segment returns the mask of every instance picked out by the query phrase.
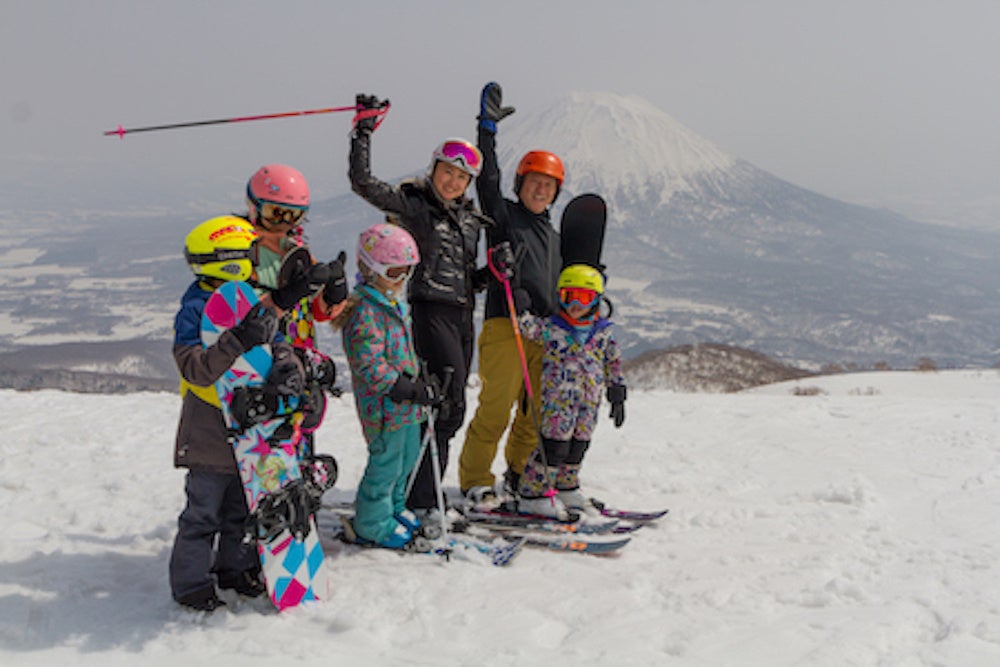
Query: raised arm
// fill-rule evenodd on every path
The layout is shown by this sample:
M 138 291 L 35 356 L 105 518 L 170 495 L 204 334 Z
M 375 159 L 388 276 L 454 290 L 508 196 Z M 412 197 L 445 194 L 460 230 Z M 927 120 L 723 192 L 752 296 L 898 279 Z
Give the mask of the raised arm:
M 489 82 L 482 90 L 480 100 L 480 112 L 478 118 L 478 146 L 483 156 L 483 167 L 476 181 L 477 194 L 484 213 L 501 224 L 505 213 L 503 209 L 504 203 L 501 193 L 501 176 L 496 155 L 496 140 L 497 122 L 515 112 L 514 107 L 502 107 L 502 89 L 497 82 Z
M 384 103 L 379 101 L 376 97 L 368 95 L 357 95 L 357 102 L 360 110 L 355 119 L 355 128 L 352 134 L 349 157 L 349 177 L 353 191 L 374 206 L 384 211 L 402 216 L 408 215 L 407 199 L 398 188 L 376 178 L 371 172 L 371 137 L 377 125 L 376 115 L 365 115 L 365 111 L 370 111 L 380 108 Z

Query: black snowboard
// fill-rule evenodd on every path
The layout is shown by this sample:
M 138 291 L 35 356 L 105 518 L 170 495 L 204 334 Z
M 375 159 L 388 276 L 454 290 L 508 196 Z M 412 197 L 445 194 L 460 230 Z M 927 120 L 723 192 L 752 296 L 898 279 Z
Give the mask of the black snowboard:
M 576 264 L 585 264 L 598 269 L 603 272 L 605 268 L 601 261 L 606 223 L 607 211 L 605 201 L 597 194 L 582 194 L 571 200 L 563 211 L 560 226 L 562 264 L 563 268 Z

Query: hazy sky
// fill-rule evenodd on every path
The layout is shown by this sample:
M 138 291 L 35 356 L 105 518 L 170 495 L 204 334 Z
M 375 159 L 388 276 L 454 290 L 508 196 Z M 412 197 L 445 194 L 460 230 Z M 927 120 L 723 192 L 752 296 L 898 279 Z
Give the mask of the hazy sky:
M 345 191 L 349 113 L 126 136 L 125 141 L 101 136 L 108 129 L 353 104 L 354 93 L 365 91 L 392 99 L 393 109 L 376 138 L 375 172 L 387 178 L 424 166 L 433 145 L 446 135 L 473 136 L 478 92 L 488 79 L 502 82 L 508 103 L 529 111 L 568 91 L 607 91 L 642 96 L 719 147 L 789 181 L 837 198 L 890 207 L 910 214 L 1000 227 L 1000 38 L 1000 4 L 992 0 L 785 0 L 661 0 L 590 3 L 570 0 L 467 2 L 438 0 L 369 2 L 158 0 L 4 0 L 0 5 L 0 194 L 0 210 L 48 208 L 63 204 L 116 208 L 140 192 L 156 203 L 214 200 L 238 202 L 245 178 L 262 162 L 288 162 L 304 170 L 318 197 Z

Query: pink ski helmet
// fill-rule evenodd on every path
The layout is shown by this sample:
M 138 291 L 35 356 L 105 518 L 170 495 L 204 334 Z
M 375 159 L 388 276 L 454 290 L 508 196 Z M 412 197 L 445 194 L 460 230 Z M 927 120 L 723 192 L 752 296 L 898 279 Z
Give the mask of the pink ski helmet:
M 269 164 L 261 167 L 252 175 L 247 184 L 247 197 L 253 221 L 263 221 L 269 224 L 283 223 L 295 225 L 304 217 L 310 206 L 310 193 L 308 183 L 300 171 L 289 166 L 280 164 Z
M 357 252 L 359 263 L 366 268 L 388 280 L 396 281 L 403 277 L 407 277 L 412 269 L 420 260 L 417 244 L 411 235 L 404 228 L 388 223 L 379 223 L 365 230 L 360 234 Z M 389 271 L 404 266 L 406 271 Z

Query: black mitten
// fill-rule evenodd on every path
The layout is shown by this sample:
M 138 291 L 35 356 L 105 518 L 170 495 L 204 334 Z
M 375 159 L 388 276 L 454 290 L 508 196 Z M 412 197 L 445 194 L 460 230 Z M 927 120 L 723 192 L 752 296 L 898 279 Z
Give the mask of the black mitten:
M 272 354 L 272 366 L 266 381 L 266 388 L 276 394 L 286 396 L 295 396 L 302 395 L 305 390 L 305 371 L 301 361 L 290 344 L 284 343 L 273 345 Z
M 429 383 L 419 378 L 411 378 L 401 374 L 389 393 L 390 398 L 397 402 L 407 401 L 428 406 L 439 406 L 444 400 L 439 387 L 434 383 Z
M 509 241 L 503 241 L 494 246 L 490 250 L 490 257 L 493 265 L 501 275 L 509 281 L 514 277 L 514 269 L 515 259 L 513 250 Z
M 249 350 L 258 345 L 269 343 L 273 340 L 278 328 L 278 318 L 272 309 L 264 307 L 263 303 L 257 303 L 244 317 L 242 321 L 230 329 L 239 341 L 245 351 Z
M 615 427 L 620 428 L 624 422 L 625 416 L 624 402 L 625 402 L 627 393 L 625 385 L 610 385 L 607 390 L 607 398 L 611 405 L 610 418 L 612 418 Z
M 325 285 L 331 274 L 330 268 L 326 263 L 297 267 L 291 277 L 285 285 L 277 289 L 271 291 L 270 295 L 274 304 L 282 310 L 289 310 L 302 299 L 315 293 Z
M 323 300 L 330 306 L 341 303 L 348 297 L 348 287 L 345 272 L 346 253 L 342 250 L 336 259 L 327 264 L 329 273 L 323 288 Z
M 515 107 L 502 107 L 502 88 L 497 82 L 490 82 L 482 89 L 480 104 L 480 113 L 477 117 L 482 128 L 492 133 L 496 133 L 497 129 L 496 123 L 515 112 Z
M 376 96 L 372 95 L 358 94 L 356 100 L 357 113 L 354 119 L 355 128 L 360 131 L 372 132 L 376 128 L 378 115 L 374 111 L 385 105 Z

